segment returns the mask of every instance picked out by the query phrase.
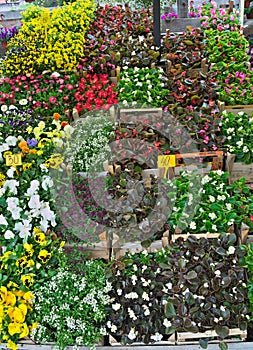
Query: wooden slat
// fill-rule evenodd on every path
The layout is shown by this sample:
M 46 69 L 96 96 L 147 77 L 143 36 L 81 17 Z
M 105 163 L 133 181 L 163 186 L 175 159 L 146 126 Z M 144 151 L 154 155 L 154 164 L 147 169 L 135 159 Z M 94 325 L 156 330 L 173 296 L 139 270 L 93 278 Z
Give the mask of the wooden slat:
M 219 337 L 215 330 L 208 330 L 205 332 L 201 333 L 181 332 L 177 332 L 176 335 L 176 342 L 177 344 L 182 343 L 193 344 L 191 343 L 195 341 L 193 340 L 198 340 L 202 338 L 217 338 L 216 340 L 212 340 L 217 342 Z M 230 338 L 234 336 L 239 336 L 241 341 L 245 340 L 247 337 L 247 330 L 243 331 L 238 328 L 234 328 L 236 329 L 230 329 L 229 331 L 229 335 L 225 340 L 226 342 L 232 339 Z
M 212 233 L 206 234 L 208 233 L 204 233 L 202 234 L 198 234 L 194 235 L 195 237 L 199 239 L 202 238 L 212 239 L 217 238 L 220 236 L 220 233 Z M 186 240 L 190 237 L 188 236 L 193 236 L 193 234 L 187 235 L 189 234 L 171 234 L 170 241 L 173 242 L 178 238 L 184 238 L 182 239 Z M 229 234 L 228 232 L 227 234 Z
M 141 242 L 132 242 L 126 243 L 122 245 L 118 244 L 113 246 L 112 251 L 112 257 L 118 259 L 121 257 L 124 257 L 127 252 L 131 253 L 140 252 L 146 249 L 147 251 L 151 253 L 156 251 L 162 249 L 162 242 L 163 241 L 159 240 L 151 243 L 150 247 L 146 248 L 144 248 L 141 244 Z
M 242 162 L 235 162 L 230 172 L 230 182 L 233 182 L 243 177 L 246 179 L 246 183 L 253 183 L 253 163 L 251 164 L 246 164 Z

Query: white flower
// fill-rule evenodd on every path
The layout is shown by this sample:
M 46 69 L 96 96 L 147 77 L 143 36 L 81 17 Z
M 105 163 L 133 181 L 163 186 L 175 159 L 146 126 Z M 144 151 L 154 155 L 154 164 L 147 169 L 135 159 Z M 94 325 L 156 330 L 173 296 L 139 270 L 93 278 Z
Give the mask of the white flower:
M 224 195 L 220 195 L 222 196 L 218 195 L 217 199 L 222 201 L 226 200 L 226 196 Z
M 32 180 L 30 184 L 30 186 L 27 191 L 26 194 L 26 195 L 30 196 L 34 195 L 35 192 L 38 191 L 40 184 L 38 180 Z
M 117 289 L 117 293 L 120 297 L 122 294 L 122 289 Z
M 236 145 L 239 147 L 243 146 L 243 139 L 241 139 L 241 140 L 236 142 Z
M 116 333 L 117 329 L 117 326 L 116 325 L 112 325 L 111 330 L 112 333 Z
M 9 178 L 13 178 L 14 176 L 14 174 L 16 170 L 14 167 L 10 167 L 7 172 L 7 175 Z
M 48 169 L 44 164 L 40 164 L 40 167 L 42 172 L 46 172 L 47 174 L 48 171 Z
M 52 177 L 47 176 L 43 176 L 42 181 L 42 187 L 45 191 L 46 190 L 53 187 L 54 184 L 52 179 L 50 178 Z
M 216 225 L 212 225 L 212 230 L 216 232 L 217 230 L 217 226 Z
M 195 222 L 191 222 L 190 225 L 190 229 L 191 229 L 195 230 L 196 228 L 196 223 Z
M 5 218 L 1 213 L 0 216 L 0 225 L 3 225 L 8 226 L 8 223 Z
M 138 294 L 136 292 L 132 292 L 127 294 L 126 293 L 125 298 L 130 299 L 138 299 Z
M 51 77 L 55 77 L 56 78 L 60 77 L 60 74 L 57 72 L 53 72 L 51 75 Z
M 167 328 L 171 327 L 171 325 L 172 325 L 170 321 L 166 318 L 165 320 L 164 318 L 163 325 Z
M 128 337 L 130 340 L 134 340 L 136 337 L 136 333 L 134 328 L 131 328 L 130 333 L 129 331 Z
M 230 210 L 232 209 L 232 205 L 229 203 L 227 203 L 225 204 L 227 209 Z
M 243 152 L 245 153 L 249 152 L 249 148 L 246 146 L 243 147 Z
M 243 113 L 245 112 L 241 111 L 237 113 L 239 116 L 243 116 L 245 114 Z M 241 119 L 241 118 L 240 117 L 240 119 Z
M 220 310 L 224 312 L 225 311 L 226 311 L 225 307 L 224 306 L 220 306 Z
M 138 271 L 138 268 L 136 264 L 134 264 L 133 267 L 133 269 L 135 272 Z
M 74 131 L 74 128 L 70 125 L 69 124 L 64 127 L 64 131 L 66 136 L 66 138 L 70 138 Z
M 211 178 L 207 175 L 206 175 L 202 178 L 201 182 L 203 185 L 209 182 L 210 182 Z
M 112 304 L 112 306 L 113 310 L 118 311 L 120 309 L 121 305 L 118 303 L 114 304 Z
M 8 145 L 9 146 L 16 146 L 17 140 L 18 139 L 14 136 L 8 136 L 5 141 Z
M 172 288 L 172 283 L 170 282 L 166 284 L 166 287 L 171 290 Z
M 236 247 L 230 246 L 228 250 L 228 254 L 232 254 L 230 255 L 234 254 L 234 253 L 236 249 L 234 248 Z
M 209 286 L 207 282 L 205 282 L 203 286 L 206 288 L 210 287 Z
M 137 318 L 134 312 L 131 308 L 128 308 L 128 313 L 130 318 L 134 320 L 137 320 Z
M 144 310 L 144 314 L 145 316 L 149 316 L 150 315 L 150 311 L 148 307 L 149 306 L 143 305 Z
M 163 335 L 162 335 L 157 332 L 155 334 L 150 337 L 150 338 L 156 342 L 162 341 L 161 340 L 163 337 Z
M 210 195 L 209 198 L 210 202 L 213 202 L 211 203 L 215 202 L 215 197 L 214 197 Z
M 23 222 L 19 222 L 15 224 L 14 231 L 18 231 L 19 233 L 19 237 L 27 239 L 26 238 L 31 235 L 31 232 L 32 226 L 29 220 L 23 220 Z
M 7 111 L 8 109 L 7 105 L 2 105 L 1 108 L 1 110 L 3 113 Z
M 208 216 L 213 220 L 217 218 L 216 214 L 214 213 L 209 213 Z
M 29 208 L 31 209 L 35 209 L 39 210 L 41 208 L 40 197 L 37 193 L 36 195 L 32 195 L 28 203 Z
M 135 286 L 138 279 L 136 275 L 132 275 L 134 276 L 131 276 L 133 286 L 134 284 Z
M 143 292 L 142 296 L 143 300 L 149 301 L 149 297 L 147 293 L 145 292 Z
M 112 326 L 111 321 L 108 321 L 106 324 L 108 328 L 111 328 Z
M 214 272 L 216 276 L 220 276 L 221 275 L 221 271 L 219 270 L 218 270 Z
M 19 102 L 20 105 L 22 106 L 27 105 L 28 101 L 27 99 L 21 99 Z
M 19 182 L 15 180 L 6 180 L 3 187 L 5 189 L 9 189 L 9 191 L 13 193 L 15 196 L 18 192 L 17 191 L 17 187 L 19 186 Z
M 219 319 L 215 317 L 214 320 L 215 323 L 218 323 L 219 321 Z
M 16 236 L 15 235 L 11 230 L 7 230 L 4 235 L 4 238 L 7 239 L 12 239 Z
M 10 105 L 9 108 L 10 112 L 12 110 L 18 109 L 16 106 L 12 105 Z

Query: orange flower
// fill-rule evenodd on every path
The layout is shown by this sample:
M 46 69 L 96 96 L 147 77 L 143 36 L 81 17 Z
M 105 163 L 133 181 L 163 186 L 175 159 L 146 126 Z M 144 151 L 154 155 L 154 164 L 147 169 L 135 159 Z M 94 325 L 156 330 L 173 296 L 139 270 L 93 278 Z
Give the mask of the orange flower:
M 36 154 L 37 152 L 37 150 L 35 149 L 30 149 L 29 152 L 31 154 Z
M 54 112 L 53 117 L 55 120 L 59 120 L 60 118 L 60 114 L 59 113 L 55 113 Z
M 62 120 L 61 125 L 63 128 L 67 125 L 68 125 L 68 122 L 67 121 L 63 121 Z
M 18 145 L 18 146 L 21 150 L 23 147 L 27 147 L 27 142 L 25 141 L 21 141 Z
M 29 147 L 25 146 L 24 146 L 21 148 L 22 152 L 27 153 L 30 151 Z

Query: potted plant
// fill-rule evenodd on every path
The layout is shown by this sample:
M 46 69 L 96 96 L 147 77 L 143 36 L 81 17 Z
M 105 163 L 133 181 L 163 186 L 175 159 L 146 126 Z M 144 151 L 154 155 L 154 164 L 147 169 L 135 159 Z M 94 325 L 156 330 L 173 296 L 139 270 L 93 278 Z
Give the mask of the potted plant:
M 1 44 L 5 52 L 7 50 L 8 46 L 8 41 L 15 36 L 18 32 L 20 27 L 15 25 L 16 26 L 8 27 L 1 27 L 0 30 L 0 38 Z
M 248 19 L 252 19 L 253 17 L 253 2 L 250 0 L 245 0 L 245 3 L 244 12 L 246 15 Z

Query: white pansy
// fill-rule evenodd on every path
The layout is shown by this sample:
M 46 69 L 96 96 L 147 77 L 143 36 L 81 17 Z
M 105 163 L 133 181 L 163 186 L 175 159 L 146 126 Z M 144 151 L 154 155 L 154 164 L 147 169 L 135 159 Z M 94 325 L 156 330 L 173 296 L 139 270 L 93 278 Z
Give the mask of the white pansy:
M 14 231 L 20 232 L 19 233 L 19 237 L 22 238 L 27 239 L 27 237 L 31 236 L 31 232 L 32 226 L 29 220 L 24 220 L 21 222 L 19 222 L 15 224 Z
M 216 173 L 220 176 L 222 176 L 224 173 L 225 172 L 221 170 L 217 170 Z
M 113 310 L 118 311 L 120 309 L 121 305 L 118 303 L 114 304 L 112 304 L 112 306 Z
M 18 139 L 14 136 L 8 136 L 5 141 L 8 145 L 9 146 L 16 146 L 17 140 Z
M 16 168 L 12 167 L 10 167 L 7 172 L 7 176 L 10 178 L 13 178 L 14 176 L 14 174 L 16 170 Z
M 36 195 L 32 195 L 28 203 L 29 208 L 31 209 L 35 209 L 39 210 L 41 207 L 40 197 L 37 193 Z
M 31 196 L 35 194 L 35 191 L 36 193 L 39 189 L 40 183 L 38 180 L 32 180 L 30 184 L 30 186 L 26 192 L 26 195 Z
M 236 247 L 230 246 L 228 250 L 228 254 L 232 254 L 230 255 L 234 254 L 234 253 L 236 249 L 234 248 Z
M 218 323 L 219 321 L 219 319 L 215 317 L 214 320 L 215 323 Z
M 54 184 L 52 178 L 49 176 L 43 176 L 42 180 L 42 184 L 41 185 L 44 190 L 48 190 L 48 189 L 53 187 Z
M 42 172 L 46 172 L 47 173 L 48 172 L 48 168 L 43 164 L 40 164 L 40 168 Z
M 17 195 L 18 191 L 17 193 L 17 188 L 19 185 L 19 181 L 15 180 L 6 180 L 4 184 L 3 188 L 7 190 L 7 189 L 15 195 Z
M 166 317 L 163 322 L 163 325 L 167 328 L 171 327 L 172 324 L 171 323 Z
M 8 239 L 12 239 L 16 236 L 15 235 L 11 230 L 7 230 L 4 234 L 4 238 L 8 240 Z
M 1 214 L 0 215 L 0 225 L 8 226 L 8 223 L 4 216 Z

